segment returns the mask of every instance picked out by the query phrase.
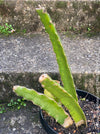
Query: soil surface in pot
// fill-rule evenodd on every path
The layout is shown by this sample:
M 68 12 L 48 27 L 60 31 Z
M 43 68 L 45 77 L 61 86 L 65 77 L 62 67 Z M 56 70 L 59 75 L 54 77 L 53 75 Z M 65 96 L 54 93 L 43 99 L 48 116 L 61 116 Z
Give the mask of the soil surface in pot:
M 43 116 L 46 121 L 47 123 L 48 121 L 48 125 L 50 125 L 54 130 L 58 132 L 58 134 L 99 134 L 100 132 L 100 104 L 95 104 L 95 103 L 91 101 L 91 102 L 87 100 L 83 100 L 79 99 L 79 103 L 85 114 L 87 119 L 87 125 L 86 129 L 84 126 L 81 126 L 81 127 L 77 129 L 75 126 L 75 125 L 74 123 L 71 127 L 67 128 L 64 128 L 60 125 L 57 123 L 56 123 L 55 119 L 49 116 L 48 115 L 44 110 L 43 112 Z

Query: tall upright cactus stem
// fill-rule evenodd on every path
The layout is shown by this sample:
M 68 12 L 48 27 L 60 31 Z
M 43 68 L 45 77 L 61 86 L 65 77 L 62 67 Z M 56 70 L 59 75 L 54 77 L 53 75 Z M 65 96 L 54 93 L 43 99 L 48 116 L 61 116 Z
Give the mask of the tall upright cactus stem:
M 86 119 L 84 114 L 81 108 L 76 100 L 66 91 L 65 91 L 63 87 L 62 87 L 48 76 L 47 74 L 44 74 L 40 76 L 39 81 L 42 85 L 44 89 L 45 88 L 47 90 L 61 101 L 62 104 L 69 110 L 70 114 L 75 122 L 75 123 L 77 127 L 83 124 L 87 125 L 86 124 Z
M 67 62 L 67 59 L 64 52 L 60 39 L 59 35 L 58 35 L 54 25 L 52 22 L 52 21 L 48 13 L 44 12 L 43 9 L 40 8 L 36 9 L 36 10 L 39 15 L 41 20 L 44 25 L 46 30 L 49 35 L 50 39 L 52 43 L 53 49 L 56 55 L 57 62 L 59 67 L 59 71 L 61 76 L 62 83 L 63 81 L 64 88 L 68 93 L 72 95 L 75 100 L 78 101 L 76 92 L 72 76 Z
M 26 88 L 27 87 L 19 86 L 15 86 L 14 85 L 13 90 L 17 95 L 22 97 L 26 100 L 32 101 L 34 104 L 39 106 L 44 110 L 51 116 L 55 118 L 57 122 L 61 124 L 62 126 L 67 128 L 68 127 L 73 124 L 73 122 L 70 116 L 65 112 L 61 106 L 60 106 L 53 100 L 40 93 L 36 92 L 35 90 Z

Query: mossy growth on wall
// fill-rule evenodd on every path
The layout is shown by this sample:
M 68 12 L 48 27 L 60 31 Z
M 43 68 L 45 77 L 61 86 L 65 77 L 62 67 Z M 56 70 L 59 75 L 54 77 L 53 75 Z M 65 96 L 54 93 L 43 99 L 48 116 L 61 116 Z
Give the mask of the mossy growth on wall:
M 57 8 L 61 8 L 62 9 L 67 8 L 67 2 L 65 1 L 57 1 L 55 4 L 56 9 Z
M 0 4 L 3 4 L 4 2 L 4 0 L 0 0 Z

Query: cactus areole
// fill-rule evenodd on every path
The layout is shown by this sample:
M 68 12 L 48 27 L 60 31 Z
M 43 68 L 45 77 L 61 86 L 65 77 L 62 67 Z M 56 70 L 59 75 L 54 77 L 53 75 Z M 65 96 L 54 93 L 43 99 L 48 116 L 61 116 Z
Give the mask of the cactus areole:
M 66 128 L 72 125 L 74 120 L 76 127 L 82 126 L 80 125 L 84 124 L 87 125 L 86 117 L 85 117 L 84 113 L 79 105 L 77 96 L 74 83 L 73 80 L 68 63 L 62 46 L 60 38 L 58 35 L 54 25 L 52 22 L 50 17 L 48 13 L 43 10 L 42 8 L 36 9 L 36 10 L 46 30 L 49 35 L 57 61 L 62 82 L 64 87 L 60 86 L 59 82 L 51 79 L 47 74 L 40 75 L 39 81 L 44 89 L 44 94 L 36 92 L 34 89 L 29 89 L 25 87 L 21 86 L 15 86 L 14 85 L 13 90 L 18 96 L 22 96 L 25 99 L 31 101 L 36 105 L 40 106 L 40 108 L 46 111 L 50 116 L 54 117 L 56 121 L 64 127 L 66 127 Z M 66 107 L 69 112 L 69 113 L 66 112 L 64 108 L 63 110 L 62 104 Z

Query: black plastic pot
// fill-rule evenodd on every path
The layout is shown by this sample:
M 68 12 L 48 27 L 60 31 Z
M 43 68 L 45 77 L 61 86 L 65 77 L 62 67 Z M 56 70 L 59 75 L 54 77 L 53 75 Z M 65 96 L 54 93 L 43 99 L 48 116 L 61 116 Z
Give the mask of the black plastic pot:
M 78 89 L 76 90 L 78 95 L 79 97 L 80 95 L 80 97 L 88 99 L 90 101 L 94 101 L 92 102 L 96 103 L 98 102 L 100 105 L 100 98 L 97 97 L 85 91 L 83 91 Z M 41 109 L 39 113 L 40 115 L 40 121 L 43 127 L 48 134 L 59 134 L 53 129 L 52 129 L 44 119 L 43 116 L 42 111 Z

